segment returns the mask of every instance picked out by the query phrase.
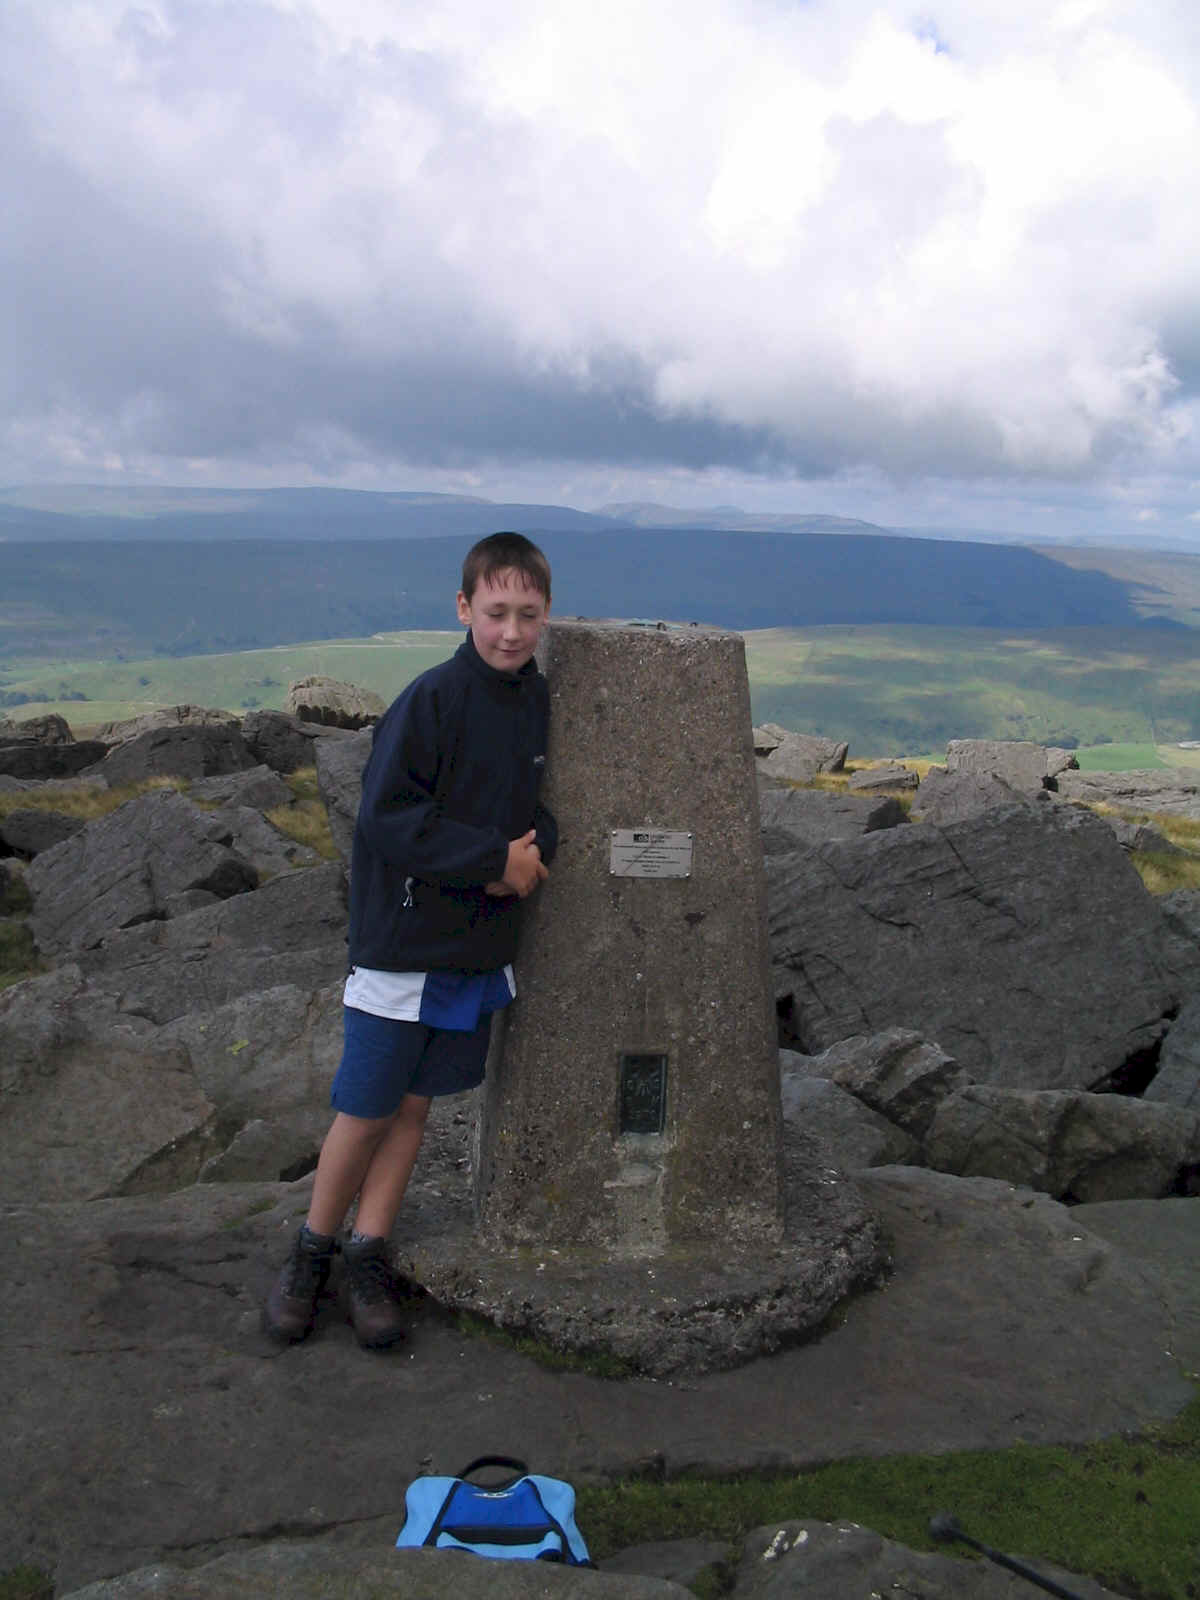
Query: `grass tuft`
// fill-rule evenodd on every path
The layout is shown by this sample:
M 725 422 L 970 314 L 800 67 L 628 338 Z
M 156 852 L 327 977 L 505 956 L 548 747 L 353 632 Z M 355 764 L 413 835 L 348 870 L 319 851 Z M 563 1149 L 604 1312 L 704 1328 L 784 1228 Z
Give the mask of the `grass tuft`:
M 51 1576 L 40 1569 L 27 1565 L 21 1565 L 0 1572 L 0 1600 L 53 1600 L 55 1584 Z
M 800 1473 L 678 1479 L 665 1484 L 641 1479 L 579 1487 L 578 1521 L 597 1560 L 642 1541 L 704 1537 L 739 1545 L 753 1527 L 807 1518 L 826 1522 L 852 1521 L 917 1550 L 938 1549 L 928 1532 L 929 1518 L 939 1510 L 954 1512 L 968 1532 L 992 1547 L 1036 1561 L 1048 1561 L 1144 1600 L 1193 1600 L 1199 1590 L 1195 1507 L 1200 1503 L 1200 1401 L 1197 1397 L 1174 1422 L 1134 1437 L 1117 1437 L 1076 1448 L 1022 1445 L 1006 1450 L 848 1460 Z
M 45 969 L 38 955 L 31 931 L 26 923 L 18 918 L 0 918 L 0 989 L 5 989 Z
M 285 778 L 295 797 L 294 801 L 265 812 L 267 820 L 292 839 L 316 851 L 324 860 L 339 860 L 339 854 L 330 830 L 327 810 L 319 792 L 315 766 L 296 770 Z
M 186 780 L 160 776 L 145 779 L 133 784 L 110 788 L 93 787 L 16 790 L 0 790 L 0 818 L 18 810 L 44 809 L 89 822 L 110 814 L 128 801 L 142 794 L 163 789 L 184 789 Z
M 1200 888 L 1200 856 L 1159 852 L 1135 851 L 1130 854 L 1131 861 L 1141 877 L 1144 885 L 1151 894 L 1158 896 L 1183 888 Z

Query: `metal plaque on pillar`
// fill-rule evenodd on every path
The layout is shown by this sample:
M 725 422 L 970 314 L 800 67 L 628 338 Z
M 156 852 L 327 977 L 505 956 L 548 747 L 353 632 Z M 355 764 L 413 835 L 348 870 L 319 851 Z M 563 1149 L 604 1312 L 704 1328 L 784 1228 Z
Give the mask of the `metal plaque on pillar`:
M 692 870 L 693 834 L 687 831 L 650 828 L 611 830 L 610 875 L 628 877 L 659 878 L 689 878 Z

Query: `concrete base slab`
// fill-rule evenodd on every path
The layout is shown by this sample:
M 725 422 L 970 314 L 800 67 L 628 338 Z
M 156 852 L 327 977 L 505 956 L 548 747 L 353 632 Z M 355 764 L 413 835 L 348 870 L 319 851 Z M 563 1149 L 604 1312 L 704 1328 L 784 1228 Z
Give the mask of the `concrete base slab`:
M 819 1333 L 840 1302 L 877 1281 L 887 1261 L 877 1224 L 855 1183 L 818 1161 L 792 1189 L 784 1239 L 751 1247 L 734 1241 L 678 1243 L 651 1255 L 617 1261 L 601 1250 L 582 1246 L 491 1248 L 477 1236 L 469 1206 L 427 1196 L 406 1210 L 393 1241 L 398 1264 L 443 1307 L 480 1316 L 511 1335 L 532 1337 L 550 1349 L 613 1364 L 619 1371 L 657 1378 L 688 1376 L 737 1367 L 760 1356 L 801 1343 Z

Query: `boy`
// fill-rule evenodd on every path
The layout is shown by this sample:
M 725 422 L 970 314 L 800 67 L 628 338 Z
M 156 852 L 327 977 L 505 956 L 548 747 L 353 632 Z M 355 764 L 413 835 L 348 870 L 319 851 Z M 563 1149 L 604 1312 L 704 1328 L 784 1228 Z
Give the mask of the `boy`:
M 492 1012 L 507 1005 L 516 992 L 511 970 L 520 904 L 546 878 L 558 835 L 553 817 L 537 800 L 545 758 L 550 696 L 532 657 L 550 608 L 550 569 L 543 552 L 518 533 L 498 533 L 475 544 L 464 563 L 456 613 L 470 633 L 452 658 L 414 679 L 377 724 L 363 779 L 351 865 L 349 974 L 344 993 L 345 1046 L 330 1098 L 336 1115 L 320 1153 L 308 1216 L 263 1310 L 264 1329 L 279 1342 L 298 1342 L 310 1333 L 345 1214 L 358 1194 L 354 1233 L 342 1247 L 350 1317 L 361 1346 L 384 1350 L 405 1338 L 405 1321 L 385 1250 L 422 1138 L 431 1096 L 467 1091 L 482 1081 Z

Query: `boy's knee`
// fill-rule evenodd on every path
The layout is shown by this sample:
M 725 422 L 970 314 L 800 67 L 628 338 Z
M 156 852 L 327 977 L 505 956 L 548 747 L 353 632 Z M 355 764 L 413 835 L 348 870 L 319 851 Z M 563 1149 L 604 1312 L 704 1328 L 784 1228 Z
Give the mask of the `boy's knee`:
M 341 1137 L 345 1140 L 366 1145 L 375 1144 L 383 1137 L 395 1119 L 395 1114 L 378 1118 L 364 1118 L 346 1112 L 338 1111 L 335 1117 L 335 1124 Z

